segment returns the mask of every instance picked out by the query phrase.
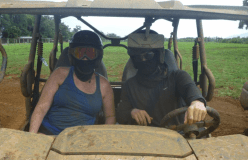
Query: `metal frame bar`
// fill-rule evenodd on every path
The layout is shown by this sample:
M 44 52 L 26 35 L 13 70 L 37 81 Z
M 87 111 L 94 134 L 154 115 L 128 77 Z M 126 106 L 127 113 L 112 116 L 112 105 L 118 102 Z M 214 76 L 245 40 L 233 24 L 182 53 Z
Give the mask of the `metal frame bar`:
M 181 69 L 182 69 L 182 57 L 180 53 L 178 48 L 177 35 L 178 27 L 179 23 L 179 19 L 174 19 L 173 24 L 174 29 L 173 30 L 173 39 L 174 51 L 174 55 L 177 62 L 178 68 Z
M 2 55 L 2 61 L 0 73 L 0 84 L 3 79 L 5 75 L 5 73 L 7 66 L 7 54 L 4 48 L 1 43 L 0 41 L 0 51 Z
M 51 52 L 50 51 L 49 62 L 49 63 L 50 72 L 51 74 L 54 69 L 57 61 L 56 54 L 58 50 L 58 46 L 57 48 L 58 44 L 59 38 L 59 25 L 61 21 L 60 16 L 56 16 L 55 14 L 54 18 L 55 24 L 55 28 L 54 43 L 53 48 Z
M 127 49 L 127 46 L 119 43 L 121 42 L 119 41 L 127 39 L 129 37 L 127 36 L 129 35 L 140 30 L 141 30 L 146 27 L 146 23 L 145 23 L 140 27 L 129 34 L 126 36 L 121 38 L 114 38 L 108 37 L 104 34 L 102 33 L 97 29 L 90 24 L 82 18 L 80 17 L 76 17 L 76 18 L 90 28 L 94 31 L 101 36 L 106 39 L 111 40 L 111 44 L 107 44 L 103 46 L 103 49 L 110 46 L 118 46 L 123 47 Z M 151 24 L 155 22 L 157 20 L 159 20 L 155 18 L 150 21 Z M 166 19 L 164 20 L 172 21 L 169 19 L 161 18 L 162 19 Z
M 200 41 L 199 42 L 200 55 L 201 65 L 200 85 L 200 86 L 202 89 L 202 94 L 204 98 L 208 101 L 210 101 L 212 98 L 214 93 L 215 83 L 215 79 L 210 69 L 207 68 L 206 56 L 205 47 L 203 32 L 202 21 L 201 19 L 197 19 L 196 22 L 197 26 L 197 30 L 198 36 Z M 209 80 L 209 84 L 208 82 Z
M 32 39 L 31 47 L 29 57 L 29 59 L 28 63 L 30 63 L 30 69 L 28 70 L 27 79 L 27 88 L 26 88 L 30 93 L 30 95 L 25 99 L 26 111 L 26 119 L 28 122 L 29 118 L 32 105 L 31 99 L 32 97 L 32 86 L 34 82 L 34 77 L 35 79 L 33 68 L 34 70 L 34 62 L 36 50 L 37 42 L 39 35 L 39 30 L 41 18 L 41 15 L 37 15 L 35 19 L 35 25 L 33 30 Z
M 207 79 L 206 74 L 204 68 L 205 65 L 207 65 L 206 60 L 205 48 L 204 41 L 203 29 L 202 25 L 202 21 L 201 19 L 197 19 L 196 22 L 197 28 L 197 32 L 198 36 L 200 39 L 199 45 L 200 53 L 201 69 L 200 82 L 200 86 L 202 89 L 202 93 L 203 97 L 206 97 L 207 95 Z
M 0 14 L 23 14 L 46 15 L 56 15 L 69 16 L 67 15 L 74 16 L 96 16 L 119 17 L 147 17 L 147 16 L 159 18 L 166 17 L 178 18 L 183 19 L 210 19 L 215 20 L 213 19 L 235 20 L 248 20 L 248 17 L 246 13 L 240 14 L 236 13 L 232 14 L 224 13 L 218 13 L 218 9 L 215 10 L 217 11 L 207 11 L 191 10 L 186 10 L 158 9 L 141 9 L 109 8 L 94 8 L 88 7 L 90 8 L 84 7 L 48 7 L 46 8 L 1 8 L 0 10 Z M 243 9 L 239 11 L 241 12 L 246 12 L 246 8 L 242 7 Z

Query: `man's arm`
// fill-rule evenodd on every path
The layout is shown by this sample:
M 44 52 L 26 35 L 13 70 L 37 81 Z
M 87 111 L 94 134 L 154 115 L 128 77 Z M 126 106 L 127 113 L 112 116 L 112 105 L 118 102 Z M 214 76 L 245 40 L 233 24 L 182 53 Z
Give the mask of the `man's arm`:
M 147 123 L 151 124 L 151 122 L 152 118 L 149 115 L 145 110 L 138 109 L 133 107 L 129 98 L 128 99 L 129 94 L 130 96 L 134 96 L 135 95 L 130 95 L 131 93 L 128 92 L 127 81 L 122 87 L 121 100 L 117 109 L 117 122 L 121 124 L 135 124 L 147 126 Z
M 206 101 L 202 96 L 200 91 L 192 80 L 190 76 L 187 72 L 183 71 L 178 71 L 175 76 L 176 84 L 176 89 L 185 101 L 186 103 L 189 107 L 186 113 L 185 114 L 184 123 L 186 123 L 191 124 L 199 121 L 204 120 L 207 113 L 205 106 L 206 106 Z
M 123 83 L 121 94 L 120 102 L 117 107 L 116 112 L 116 119 L 118 123 L 123 124 L 131 124 L 133 120 L 132 121 L 131 112 L 133 108 L 131 105 L 131 104 L 128 98 L 127 87 L 126 82 L 124 85 Z
M 187 72 L 180 70 L 176 72 L 175 73 L 175 78 L 176 90 L 185 101 L 187 106 L 190 106 L 193 101 L 198 100 L 204 103 L 205 107 L 206 105 L 206 101 L 202 95 L 198 87 L 196 86 L 191 77 Z

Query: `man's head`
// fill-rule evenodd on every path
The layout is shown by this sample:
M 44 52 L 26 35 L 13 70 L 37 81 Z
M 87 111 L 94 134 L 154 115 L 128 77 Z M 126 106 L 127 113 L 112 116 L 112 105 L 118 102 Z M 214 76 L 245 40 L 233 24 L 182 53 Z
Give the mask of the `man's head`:
M 151 29 L 149 35 L 146 39 L 145 34 L 145 30 L 143 30 L 136 33 L 131 34 L 128 38 L 128 53 L 133 62 L 135 68 L 139 70 L 138 72 L 140 72 L 145 75 L 150 75 L 155 72 L 158 67 L 164 64 L 164 36 L 160 35 L 156 32 L 152 30 Z
M 74 66 L 75 73 L 77 76 L 81 81 L 85 81 L 89 80 L 94 72 L 95 69 L 100 65 L 103 55 L 102 41 L 101 40 L 99 36 L 95 33 L 91 31 L 85 30 L 78 32 L 74 34 L 70 42 L 69 43 L 69 52 L 68 54 L 71 65 Z

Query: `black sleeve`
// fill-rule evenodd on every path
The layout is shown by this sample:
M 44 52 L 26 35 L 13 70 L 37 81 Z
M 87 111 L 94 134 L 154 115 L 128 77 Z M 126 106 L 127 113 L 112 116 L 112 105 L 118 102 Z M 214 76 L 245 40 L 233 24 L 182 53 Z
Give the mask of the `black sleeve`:
M 119 124 L 131 124 L 133 120 L 132 119 L 131 115 L 131 111 L 133 108 L 131 105 L 131 104 L 128 98 L 127 84 L 125 84 L 127 83 L 123 84 L 121 94 L 120 103 L 119 103 L 117 108 L 116 111 L 116 119 Z
M 190 106 L 191 102 L 198 100 L 204 103 L 205 107 L 206 105 L 206 101 L 202 95 L 198 87 L 196 86 L 191 77 L 186 71 L 181 70 L 177 70 L 175 73 L 174 77 L 175 79 L 176 90 L 184 100 L 185 101 L 187 106 Z

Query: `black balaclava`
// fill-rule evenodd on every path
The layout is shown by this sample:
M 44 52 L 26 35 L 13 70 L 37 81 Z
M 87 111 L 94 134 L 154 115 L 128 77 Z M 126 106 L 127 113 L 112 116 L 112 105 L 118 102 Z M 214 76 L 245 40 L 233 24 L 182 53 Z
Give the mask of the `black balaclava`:
M 74 68 L 74 71 L 78 79 L 84 82 L 85 82 L 91 79 L 92 76 L 96 67 L 96 62 L 100 60 L 98 58 L 94 60 L 79 60 L 73 56 L 71 54 L 70 56 L 73 62 L 72 66 L 73 64 Z
M 159 64 L 158 57 L 160 55 L 156 54 L 155 54 L 153 58 L 150 60 L 138 62 L 134 62 L 137 68 L 139 73 L 145 75 L 149 76 L 150 75 L 154 73 L 158 67 Z
M 162 79 L 166 77 L 166 68 L 167 68 L 165 64 L 160 64 L 159 61 L 159 54 L 157 53 L 155 53 L 154 57 L 150 60 L 140 62 L 136 62 L 133 60 L 134 65 L 135 65 L 138 70 L 136 75 L 136 79 L 138 82 L 140 84 L 148 88 L 152 88 L 157 86 L 162 80 Z

